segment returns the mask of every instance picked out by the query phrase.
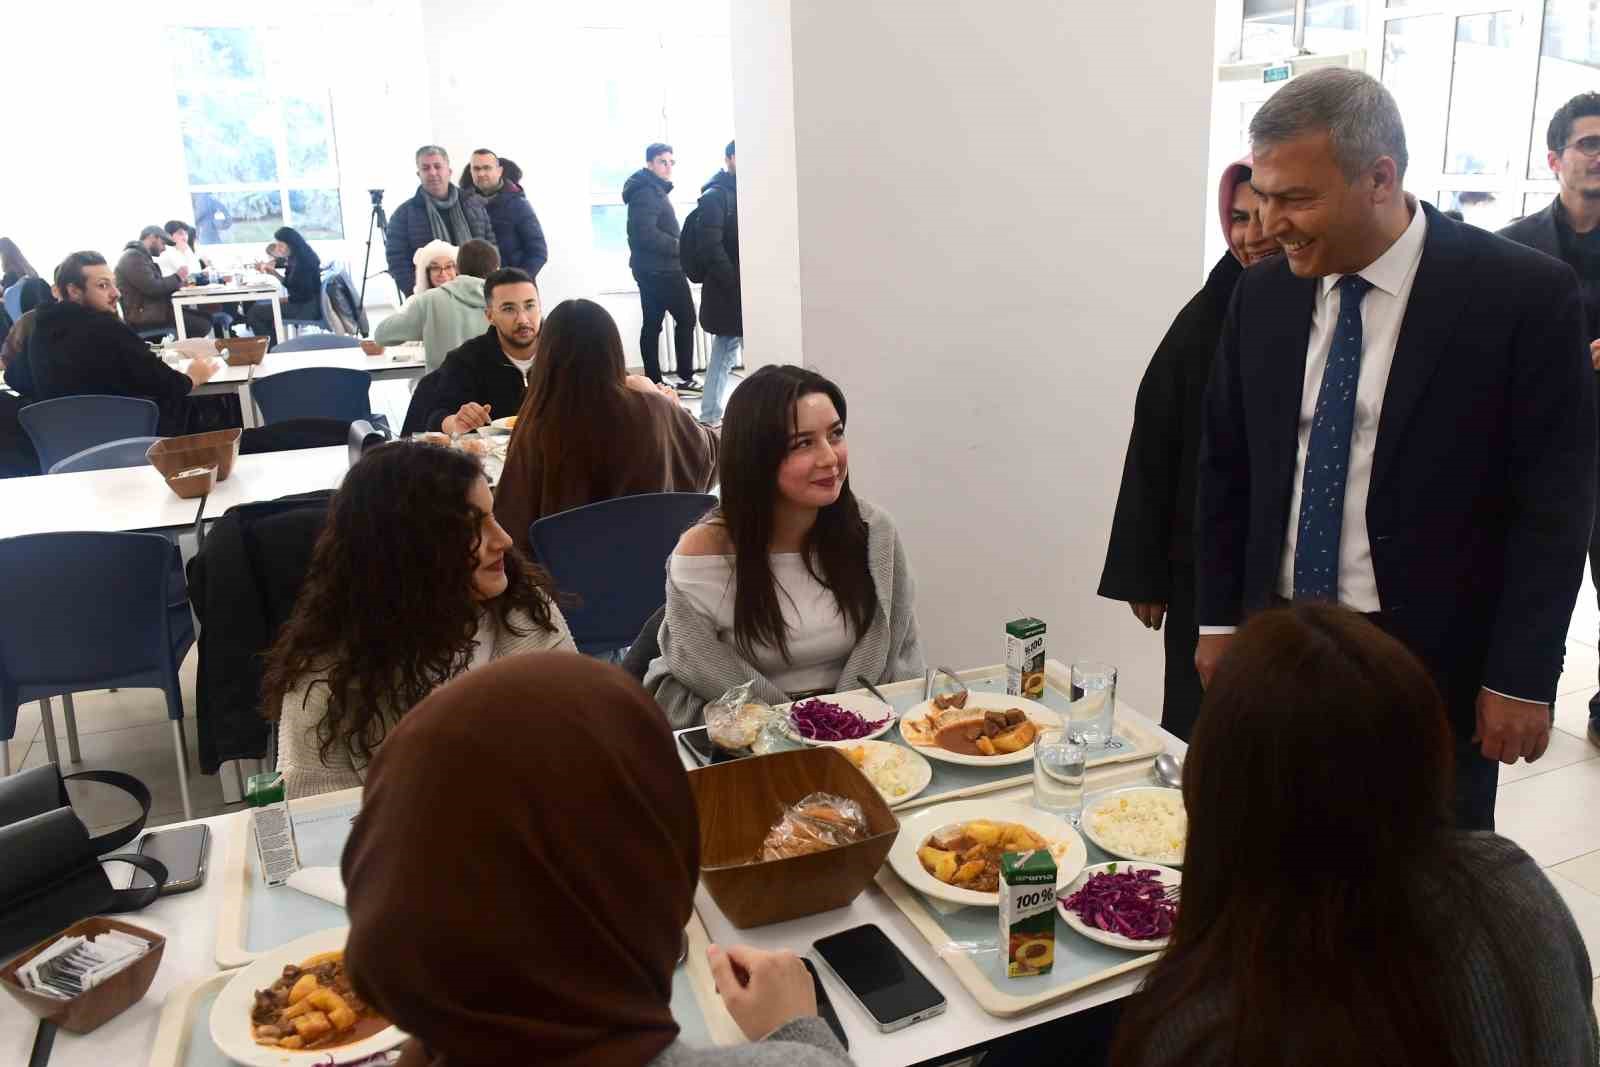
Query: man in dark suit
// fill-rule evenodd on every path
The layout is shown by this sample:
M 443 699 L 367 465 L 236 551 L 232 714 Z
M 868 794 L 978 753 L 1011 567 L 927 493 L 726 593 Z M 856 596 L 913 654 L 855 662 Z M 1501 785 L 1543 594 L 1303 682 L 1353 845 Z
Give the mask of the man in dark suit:
M 1247 272 L 1236 287 L 1206 395 L 1197 505 L 1198 671 L 1208 680 L 1243 616 L 1288 599 L 1338 600 L 1400 638 L 1429 667 L 1445 699 L 1456 735 L 1457 821 L 1464 828 L 1492 828 L 1498 761 L 1536 760 L 1548 745 L 1555 692 L 1593 516 L 1596 491 L 1596 402 L 1576 280 L 1567 265 L 1441 215 L 1402 190 L 1407 149 L 1394 98 L 1377 81 L 1360 72 L 1327 68 L 1297 78 L 1268 100 L 1250 123 L 1263 226 L 1286 255 Z M 1325 754 L 1350 761 L 1353 788 L 1359 788 L 1360 751 Z
M 1578 275 L 1592 364 L 1600 372 L 1600 93 L 1589 92 L 1577 95 L 1555 111 L 1547 128 L 1547 163 L 1560 184 L 1559 194 L 1545 209 L 1518 220 L 1500 232 L 1502 236 L 1565 261 Z M 1591 743 L 1600 747 L 1600 691 L 1590 698 L 1588 736 Z M 1600 530 L 1596 530 L 1590 542 L 1589 555 L 1593 580 L 1600 595 Z

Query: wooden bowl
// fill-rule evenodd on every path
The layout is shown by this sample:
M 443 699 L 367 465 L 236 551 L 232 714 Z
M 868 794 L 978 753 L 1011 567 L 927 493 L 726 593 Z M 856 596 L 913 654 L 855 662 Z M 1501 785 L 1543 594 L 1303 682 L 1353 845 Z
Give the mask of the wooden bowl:
M 165 938 L 151 931 L 109 918 L 97 916 L 85 919 L 37 944 L 0 968 L 0 985 L 30 1013 L 71 1033 L 87 1034 L 140 1000 L 150 988 L 164 952 Z M 150 949 L 122 970 L 71 1000 L 52 998 L 24 989 L 17 974 L 20 968 L 63 936 L 95 936 L 111 930 L 117 930 L 151 942 Z
M 241 429 L 237 427 L 203 433 L 167 438 L 157 441 L 147 451 L 147 460 L 166 477 L 191 468 L 213 464 L 217 467 L 216 482 L 225 481 L 230 474 L 239 452 Z
M 747 928 L 818 913 L 847 905 L 863 890 L 883 864 L 898 833 L 898 822 L 879 792 L 839 749 L 816 747 L 724 762 L 689 771 L 689 780 L 699 813 L 702 879 L 708 891 L 734 927 Z M 816 791 L 842 795 L 860 803 L 868 822 L 869 836 L 861 841 L 816 853 L 779 860 L 753 862 L 766 836 L 787 806 Z
M 207 495 L 214 489 L 217 478 L 217 468 L 215 464 L 208 464 L 199 467 L 187 468 L 198 473 L 179 476 L 175 475 L 164 479 L 166 483 L 179 499 L 197 499 Z
M 219 339 L 216 342 L 217 350 L 225 355 L 229 366 L 257 365 L 263 362 L 270 339 L 265 337 Z

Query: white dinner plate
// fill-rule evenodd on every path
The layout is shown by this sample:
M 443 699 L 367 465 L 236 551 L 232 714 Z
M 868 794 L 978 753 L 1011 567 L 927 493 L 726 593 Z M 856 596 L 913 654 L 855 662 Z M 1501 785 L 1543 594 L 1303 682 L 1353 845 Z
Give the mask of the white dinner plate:
M 792 704 L 783 706 L 778 709 L 785 717 L 783 723 L 790 737 L 803 744 L 815 746 L 846 746 L 880 737 L 893 729 L 897 721 L 896 713 L 892 707 L 866 694 L 847 693 L 821 696 L 816 698 L 860 715 L 869 722 L 883 720 L 881 726 L 860 738 L 838 741 L 815 740 L 802 736 L 788 719 L 788 715 L 793 706 L 805 701 L 796 701 Z
M 215 1045 L 230 1060 L 245 1067 L 319 1067 L 356 1062 L 395 1047 L 407 1040 L 407 1034 L 392 1025 L 365 1040 L 332 1048 L 301 1051 L 264 1046 L 254 1042 L 250 1021 L 255 991 L 269 988 L 281 975 L 285 965 L 296 964 L 319 953 L 343 949 L 350 929 L 346 925 L 310 934 L 259 957 L 232 978 L 217 997 L 210 1016 L 210 1032 Z
M 916 797 L 930 784 L 932 776 L 932 765 L 916 751 L 896 743 L 878 740 L 861 740 L 863 741 L 835 743 L 835 747 L 846 750 L 860 748 L 865 750 L 865 764 L 860 768 L 871 781 L 874 767 L 887 761 L 902 761 L 905 768 L 903 784 L 906 792 L 893 794 L 874 781 L 875 785 L 886 802 L 892 807 L 905 803 Z
M 938 746 L 925 746 L 912 744 L 904 729 L 904 723 L 921 721 L 934 711 L 930 701 L 924 701 L 902 715 L 902 735 L 911 747 L 931 759 L 958 764 L 976 766 L 1007 766 L 1032 762 L 1032 744 L 1014 753 L 993 756 L 971 755 L 952 752 Z M 1039 727 L 1057 727 L 1062 723 L 1059 714 L 1039 703 L 1022 697 L 971 691 L 965 710 L 972 711 L 1021 709 Z
M 1115 804 L 1120 798 L 1141 794 L 1155 794 L 1175 797 L 1179 805 L 1183 806 L 1182 792 L 1177 789 L 1155 786 L 1133 786 L 1095 795 L 1086 802 L 1080 824 L 1082 831 L 1096 846 L 1109 855 L 1123 859 L 1156 865 L 1163 865 L 1180 868 L 1184 865 L 1181 858 L 1141 856 L 1111 847 L 1095 831 L 1093 824 L 1093 814 L 1108 804 Z
M 962 905 L 998 907 L 998 894 L 978 892 L 949 885 L 936 879 L 923 868 L 916 852 L 931 836 L 945 828 L 979 819 L 1020 824 L 1051 841 L 1058 868 L 1057 893 L 1074 880 L 1087 862 L 1087 851 L 1083 840 L 1065 820 L 1018 802 L 977 799 L 950 802 L 922 809 L 901 817 L 900 831 L 889 854 L 890 867 L 910 887 L 929 896 Z
M 1079 890 L 1095 874 L 1137 870 L 1155 870 L 1161 883 L 1167 886 L 1181 885 L 1181 872 L 1159 864 L 1123 860 L 1085 867 L 1067 888 L 1058 892 L 1057 904 L 1059 913 L 1068 926 L 1086 938 L 1114 948 L 1143 952 L 1158 951 L 1167 947 L 1170 937 L 1138 940 L 1090 926 L 1074 911 L 1067 907 L 1067 899 Z
M 508 433 L 513 431 L 518 415 L 511 415 L 492 420 L 489 426 Z

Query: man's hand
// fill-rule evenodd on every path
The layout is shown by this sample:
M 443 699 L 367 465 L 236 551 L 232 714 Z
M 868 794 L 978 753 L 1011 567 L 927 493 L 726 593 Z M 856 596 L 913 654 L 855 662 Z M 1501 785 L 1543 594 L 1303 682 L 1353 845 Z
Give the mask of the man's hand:
M 1160 630 L 1165 616 L 1167 605 L 1163 603 L 1143 602 L 1132 602 L 1130 606 L 1134 615 L 1147 629 Z
M 183 284 L 187 284 L 190 276 L 190 272 L 187 266 L 179 266 L 175 273 Z
M 1203 687 L 1209 686 L 1218 665 L 1225 653 L 1232 634 L 1199 635 L 1195 657 L 1195 666 Z
M 1600 372 L 1600 338 L 1591 342 L 1590 347 L 1591 361 L 1594 369 Z
M 1547 705 L 1514 699 L 1481 688 L 1476 703 L 1477 729 L 1472 741 L 1480 744 L 1484 758 L 1511 765 L 1524 758 L 1531 763 L 1540 758 L 1548 747 L 1551 735 L 1550 712 Z
M 222 365 L 221 361 L 209 357 L 201 356 L 191 360 L 186 372 L 192 383 L 192 388 L 197 388 L 205 384 L 215 375 Z
M 443 432 L 450 434 L 461 434 L 489 424 L 491 420 L 490 406 L 468 401 L 456 413 L 443 419 L 441 425 Z
M 710 945 L 707 954 L 716 990 L 733 1018 L 750 1041 L 759 1041 L 788 1022 L 818 1014 L 812 977 L 797 955 L 789 951 L 763 951 L 744 946 L 731 946 L 725 950 L 718 945 Z

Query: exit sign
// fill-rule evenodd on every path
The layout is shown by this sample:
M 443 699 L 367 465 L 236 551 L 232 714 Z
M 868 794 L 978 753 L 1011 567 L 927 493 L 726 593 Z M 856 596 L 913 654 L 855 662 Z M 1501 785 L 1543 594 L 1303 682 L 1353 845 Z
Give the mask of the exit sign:
M 1289 80 L 1291 76 L 1291 69 L 1288 64 L 1276 66 L 1270 66 L 1263 69 L 1262 76 L 1263 83 L 1270 84 Z

